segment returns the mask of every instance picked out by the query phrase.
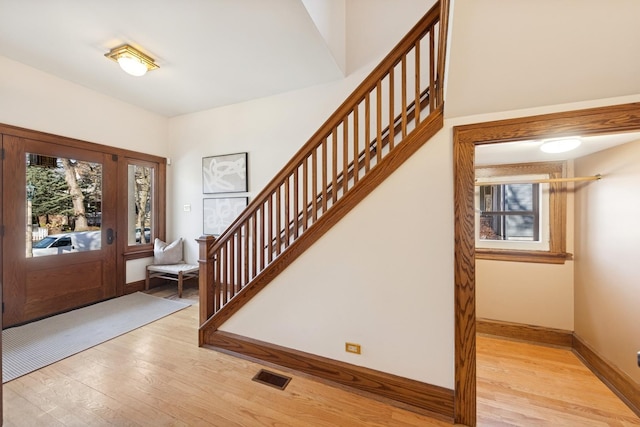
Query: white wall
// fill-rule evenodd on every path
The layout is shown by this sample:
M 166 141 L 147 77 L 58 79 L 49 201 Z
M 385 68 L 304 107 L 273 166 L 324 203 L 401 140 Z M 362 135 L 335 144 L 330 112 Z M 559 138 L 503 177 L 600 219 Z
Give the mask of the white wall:
M 450 61 L 448 80 L 448 117 L 513 110 L 525 108 L 621 96 L 640 92 L 640 57 L 628 53 L 640 51 L 640 28 L 637 24 L 637 18 L 640 14 L 640 3 L 636 0 L 546 0 L 524 1 L 488 0 L 454 0 L 452 7 L 452 36 L 449 49 Z
M 81 86 L 0 56 L 0 123 L 12 125 L 111 146 L 162 156 L 166 156 L 169 151 L 167 133 L 168 122 L 166 118 L 107 96 L 103 95 Z
M 453 388 L 453 224 L 453 185 L 451 173 L 452 153 L 448 134 L 442 131 L 280 275 L 264 290 L 219 329 L 224 330 L 291 348 L 449 388 Z M 362 344 L 362 355 L 345 353 L 346 341 Z
M 576 173 L 580 175 L 603 174 L 603 180 L 582 184 L 576 194 L 576 277 L 575 308 L 576 312 L 575 333 L 600 355 L 640 384 L 640 370 L 637 365 L 636 355 L 640 348 L 640 284 L 638 272 L 638 265 L 640 258 L 640 228 L 637 223 L 640 216 L 640 140 L 584 157 L 576 161 Z
M 565 265 L 476 260 L 476 313 L 478 318 L 496 320 L 573 331 L 574 323 L 573 290 L 573 261 L 567 261 Z
M 318 30 L 324 39 L 335 61 L 340 68 L 343 74 L 346 74 L 346 7 L 345 0 L 301 0 Z
M 372 61 L 379 62 L 431 8 L 434 4 L 435 0 L 349 0 L 346 4 L 347 26 L 346 30 L 347 50 L 347 74 L 351 73 Z

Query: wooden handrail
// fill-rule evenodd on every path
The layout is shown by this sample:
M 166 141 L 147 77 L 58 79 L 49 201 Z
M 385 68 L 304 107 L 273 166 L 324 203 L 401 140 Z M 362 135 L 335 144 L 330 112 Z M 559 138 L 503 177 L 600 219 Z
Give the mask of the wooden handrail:
M 319 219 L 339 205 L 353 189 L 366 185 L 367 176 L 382 165 L 398 147 L 425 122 L 434 122 L 425 119 L 436 111 L 441 115 L 442 98 L 441 65 L 442 42 L 436 44 L 436 39 L 443 36 L 436 31 L 440 18 L 440 1 L 432 8 L 410 31 L 255 198 L 217 240 L 200 238 L 201 288 L 201 324 L 237 296 L 271 264 L 286 254 L 290 245 L 318 223 Z

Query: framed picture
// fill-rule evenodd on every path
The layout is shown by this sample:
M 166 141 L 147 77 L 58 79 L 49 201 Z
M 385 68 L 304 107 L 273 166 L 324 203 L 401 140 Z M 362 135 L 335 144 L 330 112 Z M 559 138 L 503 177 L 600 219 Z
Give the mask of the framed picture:
M 247 152 L 217 156 L 203 157 L 202 162 L 203 193 L 208 194 L 223 193 L 244 192 L 248 191 L 247 184 Z
M 211 235 L 218 236 L 223 233 L 226 229 L 238 216 L 246 207 L 248 203 L 248 197 L 230 197 L 228 198 L 207 198 L 203 199 L 203 231 L 205 235 Z

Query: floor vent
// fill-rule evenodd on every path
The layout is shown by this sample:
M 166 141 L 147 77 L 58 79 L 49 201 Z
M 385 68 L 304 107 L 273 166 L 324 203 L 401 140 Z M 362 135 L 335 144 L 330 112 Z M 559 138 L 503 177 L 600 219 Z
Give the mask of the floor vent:
M 262 369 L 253 377 L 253 381 L 254 381 L 273 387 L 284 390 L 292 378 Z

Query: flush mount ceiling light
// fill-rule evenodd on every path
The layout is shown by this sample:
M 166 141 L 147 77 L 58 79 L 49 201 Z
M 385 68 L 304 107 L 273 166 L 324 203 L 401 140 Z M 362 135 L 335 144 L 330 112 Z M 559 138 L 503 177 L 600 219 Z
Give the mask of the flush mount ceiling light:
M 578 147 L 581 143 L 581 139 L 578 137 L 571 137 L 567 138 L 560 138 L 556 139 L 546 140 L 543 143 L 540 147 L 541 151 L 548 153 L 561 153 L 570 151 Z
M 129 45 L 124 45 L 113 49 L 105 55 L 107 57 L 117 62 L 124 71 L 129 74 L 135 76 L 143 76 L 147 71 L 159 68 L 152 58 L 137 50 Z

